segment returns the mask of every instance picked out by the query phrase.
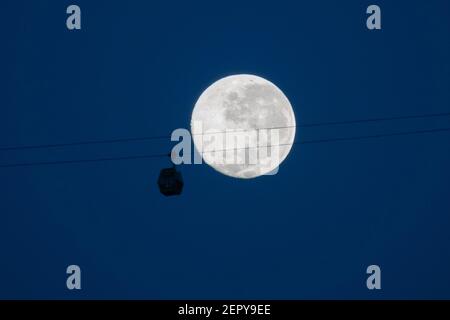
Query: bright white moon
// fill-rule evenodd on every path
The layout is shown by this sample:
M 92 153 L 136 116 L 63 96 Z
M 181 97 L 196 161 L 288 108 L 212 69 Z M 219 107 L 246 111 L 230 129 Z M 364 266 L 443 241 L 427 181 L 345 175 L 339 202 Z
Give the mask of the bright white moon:
M 191 120 L 191 130 L 195 147 L 206 163 L 218 171 L 226 175 L 237 178 L 254 178 L 272 172 L 282 163 L 289 153 L 295 138 L 296 126 L 295 116 L 290 102 L 279 88 L 269 81 L 254 75 L 241 74 L 223 78 L 212 84 L 202 93 L 194 107 Z M 257 161 L 250 161 L 250 148 L 228 148 L 228 141 L 224 145 L 224 153 L 232 152 L 236 161 L 217 161 L 217 153 L 204 150 L 210 150 L 209 145 L 221 139 L 225 140 L 225 132 L 233 132 L 236 140 L 243 138 L 248 143 L 256 143 L 253 151 L 258 151 L 258 157 Z M 259 152 L 262 145 L 269 146 L 267 153 Z M 263 133 L 267 131 L 266 144 L 262 143 L 264 137 Z M 199 135 L 198 122 L 202 127 Z M 213 133 L 223 133 L 220 137 Z M 249 131 L 256 134 L 249 136 Z M 276 137 L 278 142 L 273 143 Z

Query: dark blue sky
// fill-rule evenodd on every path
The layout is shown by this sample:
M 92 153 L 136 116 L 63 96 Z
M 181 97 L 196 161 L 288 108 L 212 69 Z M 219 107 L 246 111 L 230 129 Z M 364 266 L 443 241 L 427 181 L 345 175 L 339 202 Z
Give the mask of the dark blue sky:
M 185 180 L 184 194 L 177 198 L 163 198 L 156 188 L 157 174 L 169 162 L 164 159 L 0 169 L 0 298 L 159 298 L 174 299 L 219 298 L 450 298 L 450 133 L 433 134 L 295 146 L 277 175 L 244 181 L 223 176 L 205 165 L 181 167 Z M 174 129 L 188 126 L 193 105 L 204 88 L 225 75 L 251 73 L 269 79 L 282 89 L 294 107 L 298 123 L 307 123 L 450 112 L 450 4 L 447 0 L 419 1 L 233 1 L 46 1 L 1 1 L 0 6 L 0 82 L 0 146 L 8 146 L 168 134 Z M 6 152 L 0 152 L 0 163 L 77 159 L 168 152 L 169 141 Z M 450 117 L 298 129 L 297 141 L 312 139 L 450 127 Z M 366 7 L 374 2 L 382 8 L 382 31 L 371 32 L 365 28 Z M 67 5 L 77 3 L 82 9 L 82 31 L 70 32 L 65 27 Z M 377 292 L 366 290 L 366 266 L 377 263 L 382 269 L 382 290 Z M 67 291 L 65 268 L 72 263 L 82 267 L 82 291 Z

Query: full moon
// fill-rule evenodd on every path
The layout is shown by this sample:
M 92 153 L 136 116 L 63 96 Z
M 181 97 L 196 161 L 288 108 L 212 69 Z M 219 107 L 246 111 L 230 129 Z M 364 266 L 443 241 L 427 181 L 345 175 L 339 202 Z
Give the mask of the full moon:
M 296 126 L 295 116 L 290 102 L 281 90 L 271 82 L 255 75 L 239 74 L 223 78 L 210 85 L 200 96 L 194 107 L 191 120 L 191 132 L 196 149 L 206 163 L 221 173 L 236 178 L 250 179 L 273 173 L 286 158 L 290 151 L 295 138 Z M 245 146 L 240 148 L 236 141 L 245 141 Z M 228 140 L 229 135 L 235 140 Z M 229 158 L 222 160 L 226 156 L 230 156 Z

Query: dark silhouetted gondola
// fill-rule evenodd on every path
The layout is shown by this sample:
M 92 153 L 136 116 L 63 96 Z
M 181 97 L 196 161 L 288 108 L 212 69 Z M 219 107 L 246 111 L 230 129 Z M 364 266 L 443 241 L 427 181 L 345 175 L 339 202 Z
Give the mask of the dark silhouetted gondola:
M 173 196 L 180 195 L 183 189 L 183 185 L 184 185 L 182 176 L 180 172 L 176 170 L 175 166 L 169 168 L 165 168 L 161 170 L 158 180 L 158 185 L 161 193 L 166 196 Z

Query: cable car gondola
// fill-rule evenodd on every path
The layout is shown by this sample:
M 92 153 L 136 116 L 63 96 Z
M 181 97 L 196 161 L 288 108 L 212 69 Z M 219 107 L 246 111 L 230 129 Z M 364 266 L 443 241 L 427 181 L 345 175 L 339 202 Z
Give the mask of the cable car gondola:
M 177 196 L 181 194 L 183 189 L 184 184 L 181 172 L 177 171 L 176 167 L 174 166 L 170 168 L 165 168 L 161 170 L 158 180 L 158 185 L 161 193 L 165 196 Z

